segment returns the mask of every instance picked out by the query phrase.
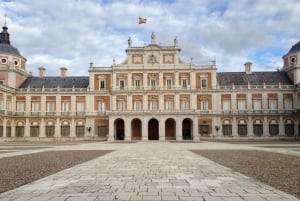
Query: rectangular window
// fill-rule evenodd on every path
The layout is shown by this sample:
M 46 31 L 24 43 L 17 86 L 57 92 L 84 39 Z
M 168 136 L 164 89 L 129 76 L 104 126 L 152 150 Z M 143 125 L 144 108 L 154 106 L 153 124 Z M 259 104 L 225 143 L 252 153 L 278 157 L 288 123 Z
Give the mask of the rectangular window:
M 54 137 L 55 129 L 55 127 L 53 126 L 46 126 L 46 137 Z
M 98 126 L 98 136 L 103 138 L 106 137 L 106 126 Z
M 156 80 L 155 79 L 151 79 L 151 89 L 154 90 L 156 86 Z
M 188 110 L 189 108 L 189 104 L 188 100 L 182 100 L 181 103 L 181 109 L 184 110 Z
M 106 105 L 105 101 L 99 101 L 99 105 L 98 110 L 100 112 L 105 112 L 106 110 Z
M 125 86 L 125 81 L 124 80 L 120 80 L 119 85 L 120 83 L 120 90 L 123 90 Z
M 292 137 L 293 135 L 294 137 L 294 124 L 285 124 L 285 132 L 286 136 Z
M 166 81 L 167 85 L 167 89 L 171 89 L 172 82 L 171 79 L 167 79 Z
M 259 99 L 254 99 L 253 102 L 253 110 L 256 111 L 261 111 L 262 107 L 262 101 Z
M 182 87 L 183 89 L 187 89 L 187 80 L 186 79 L 182 79 Z
M 84 137 L 84 126 L 76 126 L 76 137 Z
M 13 111 L 11 110 L 12 108 L 12 102 L 11 101 L 7 101 L 6 104 L 6 110 L 9 112 Z
M 15 132 L 16 137 L 24 137 L 24 126 L 16 126 L 16 131 L 15 129 L 16 134 Z
M 223 102 L 222 107 L 223 105 L 223 111 L 227 111 L 226 112 L 230 111 L 230 102 L 231 104 L 230 100 L 223 100 L 222 104 Z
M 30 129 L 30 137 L 38 137 L 39 135 L 39 126 L 31 126 Z
M 4 110 L 4 104 L 3 99 L 0 99 L 0 110 Z
M 254 136 L 262 136 L 263 134 L 263 125 L 259 124 L 255 124 L 254 126 L 253 124 L 253 130 Z
M 11 128 L 12 127 L 8 126 L 6 128 L 6 137 L 11 137 Z
M 32 102 L 32 109 L 31 107 L 32 111 L 32 112 L 36 113 L 40 111 L 40 102 Z
M 279 125 L 277 124 L 270 124 L 269 126 L 269 130 L 270 136 L 278 136 L 279 132 Z
M 70 135 L 70 126 L 61 126 L 61 137 L 69 137 Z
M 47 109 L 47 112 L 54 112 L 55 110 L 55 102 L 53 101 L 48 101 L 46 105 Z
M 272 110 L 277 110 L 277 100 L 275 99 L 269 99 L 269 109 Z
M 173 110 L 173 101 L 171 100 L 167 100 L 166 103 L 166 110 Z
M 201 82 L 201 88 L 207 88 L 207 79 L 202 79 Z
M 100 90 L 104 90 L 105 88 L 105 80 L 100 80 Z
M 222 125 L 222 131 L 224 136 L 232 136 L 232 125 Z
M 0 126 L 0 137 L 3 137 L 3 126 Z
M 238 135 L 242 137 L 248 136 L 247 135 L 247 125 L 238 125 Z
M 140 89 L 140 80 L 135 80 L 135 89 L 138 89 L 136 90 Z
M 141 110 L 141 104 L 142 106 L 141 101 L 136 101 L 134 102 L 135 106 L 134 105 L 135 110 Z
M 17 102 L 16 109 L 16 115 L 23 115 L 25 110 L 25 102 Z
M 68 115 L 70 110 L 70 102 L 66 101 L 62 102 L 61 105 L 62 109 L 60 110 L 62 110 L 62 114 L 64 115 Z

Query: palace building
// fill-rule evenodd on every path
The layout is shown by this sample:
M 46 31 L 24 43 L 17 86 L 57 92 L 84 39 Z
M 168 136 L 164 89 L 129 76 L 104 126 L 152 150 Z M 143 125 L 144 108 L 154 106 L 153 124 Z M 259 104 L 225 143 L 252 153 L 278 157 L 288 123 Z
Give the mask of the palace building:
M 245 62 L 245 72 L 217 72 L 216 60 L 207 65 L 197 65 L 181 60 L 177 38 L 174 39 L 174 44 L 167 46 L 158 45 L 152 32 L 150 44 L 140 47 L 133 46 L 131 38 L 128 39 L 127 57 L 123 63 L 118 64 L 114 62 L 110 67 L 97 67 L 91 62 L 87 70 L 90 76 L 67 76 L 67 67 L 61 67 L 61 76 L 47 76 L 45 67 L 38 68 L 38 76 L 34 76 L 26 70 L 26 59 L 16 48 L 11 45 L 7 26 L 4 25 L 0 37 L 0 141 L 15 140 L 66 140 L 70 139 L 121 140 L 198 140 L 202 137 L 255 139 L 270 138 L 299 138 L 300 125 L 300 42 L 291 47 L 290 51 L 283 57 L 283 66 L 281 70 L 261 72 L 253 72 L 251 62 Z

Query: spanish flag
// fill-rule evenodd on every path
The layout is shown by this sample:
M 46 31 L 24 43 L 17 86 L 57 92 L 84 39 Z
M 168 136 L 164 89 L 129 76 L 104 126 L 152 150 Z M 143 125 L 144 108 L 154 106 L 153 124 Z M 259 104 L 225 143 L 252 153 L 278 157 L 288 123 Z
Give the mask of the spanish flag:
M 139 24 L 142 24 L 147 22 L 147 20 L 148 19 L 144 18 L 139 17 Z

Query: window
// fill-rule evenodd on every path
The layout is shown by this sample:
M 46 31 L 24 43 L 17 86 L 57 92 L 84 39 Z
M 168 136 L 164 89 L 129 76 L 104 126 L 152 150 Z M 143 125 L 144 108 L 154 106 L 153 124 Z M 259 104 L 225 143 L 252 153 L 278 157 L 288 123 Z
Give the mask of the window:
M 84 137 L 84 126 L 76 126 L 76 137 Z
M 167 100 L 166 103 L 166 110 L 173 110 L 173 101 L 171 100 Z
M 121 111 L 125 110 L 125 101 L 123 100 L 119 100 L 118 103 L 118 110 L 122 110 Z
M 208 100 L 201 100 L 201 110 L 203 111 L 207 111 L 208 109 Z
M 187 80 L 186 79 L 182 79 L 182 87 L 183 89 L 187 89 Z
M 61 136 L 64 137 L 69 137 L 70 135 L 70 126 L 61 126 Z
M 16 132 L 15 130 L 16 134 L 15 132 L 16 137 L 24 137 L 24 126 L 16 126 Z
M 4 110 L 4 104 L 3 99 L 0 99 L 0 110 Z
M 166 81 L 167 85 L 167 89 L 171 89 L 172 82 L 171 79 L 167 79 Z
M 222 131 L 224 136 L 232 136 L 232 125 L 222 125 Z
M 106 126 L 98 126 L 98 136 L 103 138 L 106 137 Z
M 125 81 L 124 80 L 120 80 L 119 85 L 120 83 L 120 90 L 123 90 L 125 85 Z
M 4 80 L 0 80 L 0 85 L 3 85 L 4 84 Z
M 202 79 L 201 82 L 201 88 L 207 88 L 207 79 Z
M 255 113 L 256 111 L 256 113 L 260 112 L 262 108 L 260 107 L 262 107 L 261 100 L 259 99 L 254 99 L 253 102 L 253 109 Z
M 3 137 L 3 126 L 0 126 L 0 137 Z
M 156 80 L 155 79 L 151 79 L 151 89 L 154 90 L 156 85 Z
M 100 90 L 104 90 L 105 88 L 105 80 L 100 80 Z
M 181 109 L 184 110 L 188 110 L 189 108 L 189 103 L 187 99 L 185 99 L 181 101 Z
M 263 134 L 263 125 L 261 124 L 254 124 L 253 127 L 254 136 L 262 136 Z
M 269 110 L 273 111 L 276 110 L 277 110 L 277 100 L 275 99 L 269 99 Z
M 47 112 L 54 112 L 55 110 L 55 102 L 53 101 L 48 101 L 46 105 L 47 105 Z
M 85 108 L 85 103 L 83 102 L 77 102 L 77 107 L 76 105 L 77 109 L 76 107 L 77 113 L 78 114 L 84 114 Z
M 293 103 L 292 99 L 285 99 L 284 104 L 285 110 L 293 110 Z
M 105 112 L 106 110 L 106 105 L 105 101 L 99 101 L 99 105 L 98 110 L 100 112 Z
M 134 102 L 134 106 L 135 110 L 141 110 L 142 106 L 141 108 L 142 104 L 140 100 L 138 100 Z
M 239 124 L 238 127 L 238 135 L 242 137 L 247 136 L 247 125 L 243 124 Z
M 138 89 L 136 90 L 140 89 L 140 80 L 135 80 L 135 89 Z
M 238 105 L 238 110 L 241 111 L 245 111 L 246 109 L 246 100 L 238 100 L 238 104 L 237 107 Z
M 222 105 L 223 107 L 223 111 L 229 112 L 230 110 L 230 100 L 223 100 L 222 104 L 223 103 Z
M 151 100 L 150 105 L 150 109 L 152 110 L 156 110 L 157 108 L 157 104 L 156 100 Z
M 61 103 L 62 110 L 62 114 L 64 115 L 68 115 L 70 110 L 70 102 L 66 101 L 65 101 Z
M 17 102 L 16 109 L 16 114 L 19 115 L 24 114 L 25 108 L 25 102 Z
M 8 126 L 6 128 L 6 137 L 11 137 L 11 128 L 12 127 Z
M 55 129 L 55 127 L 53 126 L 46 126 L 46 137 L 54 137 Z
M 39 126 L 31 126 L 30 129 L 30 137 L 38 137 L 39 135 Z
M 269 126 L 269 130 L 270 136 L 278 136 L 279 132 L 279 125 L 277 124 L 270 124 Z
M 12 104 L 12 102 L 11 101 L 7 101 L 6 105 L 7 103 L 6 108 L 6 110 L 11 112 Z
M 37 115 L 39 113 L 40 109 L 40 102 L 32 102 L 32 106 L 31 110 L 32 108 L 32 113 L 33 115 Z

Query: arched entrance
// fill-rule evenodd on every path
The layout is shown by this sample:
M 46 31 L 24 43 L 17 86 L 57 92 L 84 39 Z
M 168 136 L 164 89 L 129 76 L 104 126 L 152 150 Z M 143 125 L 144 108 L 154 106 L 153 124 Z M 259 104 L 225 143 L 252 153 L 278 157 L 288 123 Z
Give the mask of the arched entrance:
M 133 119 L 131 122 L 131 128 L 132 132 L 131 139 L 134 140 L 141 140 L 142 138 L 142 125 L 141 120 L 137 119 Z
M 187 118 L 183 120 L 182 125 L 182 139 L 185 140 L 192 140 L 193 138 L 192 132 L 193 128 L 193 123 L 191 119 L 190 119 Z
M 115 121 L 115 127 L 114 125 L 115 131 L 115 140 L 124 140 L 125 135 L 124 128 L 124 120 L 122 119 L 118 119 L 116 120 Z
M 174 119 L 170 118 L 166 120 L 165 123 L 165 139 L 168 140 L 175 140 L 176 138 L 176 123 Z
M 158 140 L 159 138 L 159 124 L 157 120 L 155 119 L 151 119 L 148 123 L 148 140 Z

